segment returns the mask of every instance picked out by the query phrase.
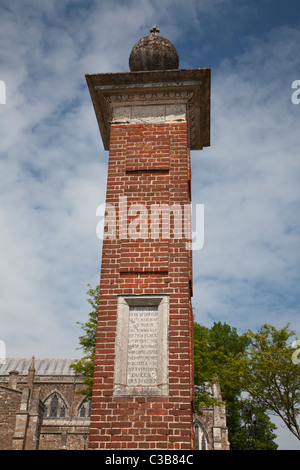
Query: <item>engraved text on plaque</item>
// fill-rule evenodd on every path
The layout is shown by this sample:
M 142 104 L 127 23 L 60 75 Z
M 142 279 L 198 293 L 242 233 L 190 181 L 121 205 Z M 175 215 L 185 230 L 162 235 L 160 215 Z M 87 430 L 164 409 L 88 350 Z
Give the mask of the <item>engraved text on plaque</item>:
M 127 386 L 157 386 L 157 360 L 158 362 L 157 351 L 158 308 L 157 306 L 147 307 L 138 307 L 130 306 L 129 321 L 128 350 L 127 381 Z
M 168 396 L 168 330 L 169 318 L 168 295 L 162 295 L 145 296 L 119 296 L 118 301 L 118 312 L 115 351 L 114 396 L 121 396 L 141 395 L 148 396 Z

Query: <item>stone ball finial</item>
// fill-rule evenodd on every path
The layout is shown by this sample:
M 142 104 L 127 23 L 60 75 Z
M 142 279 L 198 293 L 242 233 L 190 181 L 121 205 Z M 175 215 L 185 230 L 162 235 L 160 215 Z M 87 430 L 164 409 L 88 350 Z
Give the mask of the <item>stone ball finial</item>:
M 141 39 L 134 45 L 129 58 L 129 66 L 131 72 L 140 71 L 165 70 L 174 69 L 178 69 L 179 65 L 179 59 L 177 51 L 171 42 L 165 38 L 157 35 L 160 31 L 156 24 L 150 31 L 152 34 Z

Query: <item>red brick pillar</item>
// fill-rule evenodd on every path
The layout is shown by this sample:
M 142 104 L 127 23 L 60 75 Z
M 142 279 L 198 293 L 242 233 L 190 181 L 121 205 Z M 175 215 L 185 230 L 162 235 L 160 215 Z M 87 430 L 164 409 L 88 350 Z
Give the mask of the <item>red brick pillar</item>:
M 89 443 L 90 449 L 193 449 L 193 321 L 191 304 L 192 288 L 192 251 L 190 247 L 190 148 L 196 149 L 208 144 L 209 73 L 206 69 L 120 74 L 104 74 L 88 75 L 87 80 L 104 144 L 109 153 L 106 201 L 107 215 L 103 241 L 100 290 L 100 298 Z

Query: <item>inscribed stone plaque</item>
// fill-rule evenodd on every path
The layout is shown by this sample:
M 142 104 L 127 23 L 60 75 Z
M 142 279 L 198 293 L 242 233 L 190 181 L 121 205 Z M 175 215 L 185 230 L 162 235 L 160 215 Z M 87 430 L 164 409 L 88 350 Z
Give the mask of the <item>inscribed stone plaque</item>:
M 134 307 L 130 307 L 129 320 L 128 349 L 127 378 L 127 386 L 157 386 L 157 363 L 158 359 L 157 355 L 158 351 L 157 344 L 158 314 L 158 307 Z
M 168 296 L 120 296 L 118 300 L 118 314 L 115 353 L 114 396 L 142 395 L 155 396 L 168 396 L 168 327 L 169 317 Z

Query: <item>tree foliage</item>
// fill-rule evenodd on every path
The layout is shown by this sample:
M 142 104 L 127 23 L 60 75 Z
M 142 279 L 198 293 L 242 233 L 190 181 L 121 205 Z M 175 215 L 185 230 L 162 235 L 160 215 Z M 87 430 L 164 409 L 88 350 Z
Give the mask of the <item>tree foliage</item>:
M 260 406 L 265 408 L 269 413 L 280 417 L 289 430 L 300 440 L 300 429 L 299 425 L 300 405 L 300 364 L 295 364 L 292 360 L 291 337 L 295 335 L 295 332 L 290 330 L 288 325 L 278 330 L 273 326 L 265 324 L 261 328 L 256 334 L 248 330 L 247 337 L 249 341 L 249 346 L 246 353 L 236 365 L 238 372 L 239 370 L 241 386 L 252 398 L 253 402 Z
M 83 350 L 84 355 L 80 360 L 76 360 L 72 366 L 76 377 L 82 377 L 84 386 L 82 390 L 80 390 L 80 394 L 86 395 L 87 399 L 91 399 L 92 393 L 94 369 L 96 336 L 99 304 L 99 285 L 94 290 L 89 283 L 87 294 L 89 296 L 88 301 L 92 308 L 88 316 L 88 321 L 84 323 L 80 322 L 77 322 L 81 327 L 84 333 L 79 338 L 80 347 L 78 348 Z
M 276 436 L 274 433 L 275 425 L 271 423 L 264 407 L 258 405 L 252 401 L 251 397 L 245 398 L 241 381 L 239 377 L 240 371 L 240 361 L 245 355 L 250 344 L 250 340 L 247 334 L 238 335 L 236 328 L 231 327 L 227 324 L 219 322 L 214 324 L 210 329 L 194 322 L 194 353 L 195 375 L 195 384 L 200 385 L 205 383 L 209 385 L 218 380 L 221 387 L 222 398 L 226 405 L 226 417 L 231 450 L 274 450 L 278 447 L 274 441 Z M 218 401 L 211 397 L 203 386 L 198 388 L 203 391 L 196 396 L 196 404 L 200 407 L 204 406 L 219 405 Z

